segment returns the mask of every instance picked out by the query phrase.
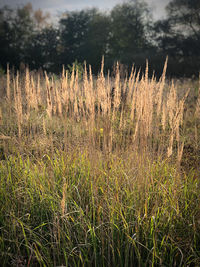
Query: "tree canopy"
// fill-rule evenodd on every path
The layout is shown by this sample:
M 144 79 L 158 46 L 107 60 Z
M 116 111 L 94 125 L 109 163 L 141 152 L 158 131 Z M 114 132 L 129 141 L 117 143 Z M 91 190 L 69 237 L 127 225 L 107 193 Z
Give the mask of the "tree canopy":
M 95 8 L 82 10 L 73 12 L 64 12 L 56 25 L 49 23 L 49 15 L 40 10 L 33 10 L 31 4 L 25 5 L 15 10 L 8 7 L 0 8 L 0 66 L 5 69 L 8 62 L 14 67 L 19 68 L 21 62 L 28 64 L 31 69 L 37 69 L 41 67 L 47 70 L 55 73 L 61 71 L 63 65 L 70 66 L 75 62 L 82 63 L 85 61 L 92 66 L 96 74 L 100 68 L 102 56 L 105 58 L 105 64 L 107 68 L 111 68 L 118 61 L 130 67 L 134 64 L 138 67 L 144 67 L 146 63 L 146 59 L 150 59 L 150 65 L 159 73 L 161 72 L 166 56 L 169 56 L 168 73 L 173 76 L 184 76 L 198 75 L 200 68 L 200 52 L 199 48 L 200 34 L 200 0 L 171 0 L 166 9 L 167 15 L 165 19 L 153 21 L 151 12 L 147 3 L 141 0 L 130 0 L 121 4 L 117 5 L 109 12 L 103 12 Z
M 200 34 L 200 1 L 196 0 L 172 0 L 166 8 L 167 14 L 167 18 L 163 20 L 159 21 L 155 23 L 155 29 L 157 37 L 157 41 L 159 49 L 161 53 L 169 55 L 169 67 L 172 73 L 173 72 L 177 71 L 180 76 L 187 75 L 185 76 L 198 75 L 200 68 L 200 52 L 199 48 Z

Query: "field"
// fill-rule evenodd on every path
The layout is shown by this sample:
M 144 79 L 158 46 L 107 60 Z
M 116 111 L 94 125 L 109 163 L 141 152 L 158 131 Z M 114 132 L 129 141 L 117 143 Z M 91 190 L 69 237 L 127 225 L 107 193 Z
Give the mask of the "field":
M 119 64 L 113 75 L 104 73 L 102 61 L 102 68 L 97 78 L 93 76 L 91 68 L 86 66 L 82 73 L 73 68 L 70 73 L 64 69 L 60 77 L 41 72 L 31 72 L 27 69 L 23 72 L 14 72 L 8 69 L 6 74 L 0 77 L 0 257 L 1 266 L 200 266 L 200 109 L 200 86 L 197 80 L 170 81 L 165 78 L 167 62 L 160 78 L 150 77 L 147 66 L 144 75 L 134 69 L 128 77 L 122 77 Z

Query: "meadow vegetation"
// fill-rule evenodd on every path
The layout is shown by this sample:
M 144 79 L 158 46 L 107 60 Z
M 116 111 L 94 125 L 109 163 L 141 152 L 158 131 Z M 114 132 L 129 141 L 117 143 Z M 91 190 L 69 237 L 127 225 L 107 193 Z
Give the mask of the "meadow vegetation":
M 200 266 L 200 260 L 200 157 L 200 87 L 198 81 L 172 81 L 166 80 L 167 61 L 161 77 L 149 76 L 147 63 L 144 75 L 133 67 L 131 74 L 122 77 L 118 63 L 113 76 L 104 72 L 104 62 L 97 77 L 94 77 L 90 66 L 84 66 L 82 71 L 72 68 L 70 73 L 64 69 L 60 77 L 41 72 L 30 72 L 28 68 L 23 72 L 12 72 L 8 67 L 7 74 L 1 76 L 0 123 L 0 260 L 2 266 L 185 266 Z

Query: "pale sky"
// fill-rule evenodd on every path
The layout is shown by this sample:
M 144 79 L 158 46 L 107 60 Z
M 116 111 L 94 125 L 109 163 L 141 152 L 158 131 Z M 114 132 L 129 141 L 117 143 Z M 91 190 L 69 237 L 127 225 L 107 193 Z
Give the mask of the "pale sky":
M 54 16 L 58 15 L 68 10 L 69 11 L 80 10 L 82 9 L 96 7 L 104 11 L 109 11 L 113 7 L 118 4 L 125 2 L 125 0 L 0 0 L 0 7 L 7 5 L 13 8 L 26 4 L 29 2 L 31 2 L 34 9 L 36 9 L 40 8 Z M 146 0 L 145 2 L 149 4 L 149 5 L 152 9 L 154 18 L 157 19 L 163 18 L 165 14 L 165 6 L 171 1 L 169 0 Z

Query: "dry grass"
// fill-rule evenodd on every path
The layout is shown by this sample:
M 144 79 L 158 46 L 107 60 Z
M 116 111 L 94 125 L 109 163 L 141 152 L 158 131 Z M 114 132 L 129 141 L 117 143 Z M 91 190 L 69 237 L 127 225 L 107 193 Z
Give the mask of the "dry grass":
M 199 181 L 199 144 L 200 124 L 199 117 L 200 89 L 196 84 L 165 81 L 167 61 L 161 77 L 157 82 L 156 77 L 148 77 L 148 63 L 144 76 L 133 68 L 129 77 L 122 77 L 117 63 L 114 77 L 104 73 L 102 61 L 102 67 L 98 77 L 93 77 L 91 67 L 86 67 L 82 76 L 75 69 L 69 74 L 64 68 L 61 77 L 51 76 L 46 73 L 26 71 L 15 75 L 8 69 L 7 76 L 1 83 L 7 88 L 1 102 L 0 121 L 0 200 L 2 204 L 0 211 L 0 261 L 3 266 L 169 266 L 199 266 L 200 262 L 199 246 L 200 242 Z
M 165 64 L 162 76 L 158 82 L 154 76 L 149 79 L 148 70 L 148 63 L 144 75 L 142 75 L 133 68 L 130 76 L 122 80 L 120 76 L 119 65 L 116 65 L 115 77 L 105 76 L 103 70 L 103 60 L 102 67 L 97 79 L 93 77 L 90 67 L 88 72 L 86 66 L 81 80 L 77 71 L 74 68 L 71 75 L 63 69 L 62 77 L 56 80 L 45 73 L 44 75 L 32 73 L 27 69 L 24 75 L 19 73 L 15 76 L 11 77 L 8 68 L 7 75 L 7 105 L 3 107 L 4 113 L 9 114 L 10 122 L 12 121 L 13 127 L 4 125 L 3 130 L 6 135 L 14 136 L 20 144 L 22 138 L 30 144 L 41 142 L 41 146 L 48 139 L 49 144 L 47 151 L 54 150 L 62 147 L 66 149 L 70 147 L 79 146 L 83 145 L 85 148 L 103 151 L 103 153 L 109 154 L 115 151 L 124 151 L 128 150 L 155 155 L 156 157 L 167 158 L 173 157 L 180 165 L 184 145 L 184 141 L 180 133 L 180 129 L 183 123 L 184 109 L 185 104 L 189 91 L 188 89 L 181 98 L 177 96 L 177 92 L 174 83 L 167 85 L 165 81 L 167 62 Z M 37 145 L 38 153 L 45 153 L 45 150 L 40 152 L 40 145 Z M 16 122 L 17 122 L 18 135 L 16 133 Z

